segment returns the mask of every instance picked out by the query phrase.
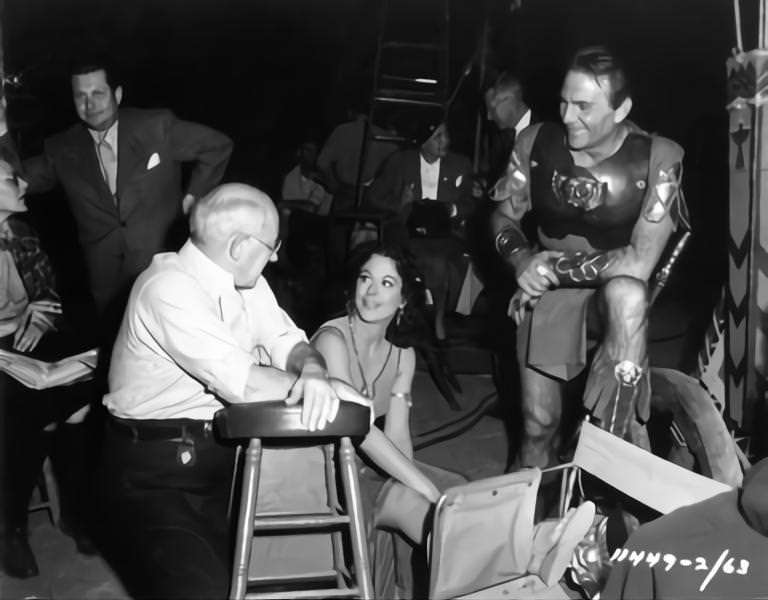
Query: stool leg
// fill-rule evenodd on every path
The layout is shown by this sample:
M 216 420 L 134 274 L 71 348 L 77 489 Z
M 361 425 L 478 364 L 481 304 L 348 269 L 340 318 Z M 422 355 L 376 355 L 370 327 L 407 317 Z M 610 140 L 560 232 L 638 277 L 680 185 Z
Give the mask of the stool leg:
M 334 448 L 333 444 L 327 444 L 323 446 L 325 462 L 325 472 L 326 486 L 328 497 L 328 505 L 331 512 L 338 514 L 340 511 L 334 465 Z M 331 537 L 334 560 L 334 568 L 337 574 L 337 586 L 342 587 L 344 583 L 343 576 L 350 577 L 346 568 L 343 553 L 343 544 L 341 532 L 336 530 L 331 533 Z
M 362 510 L 359 481 L 355 461 L 355 452 L 349 437 L 342 437 L 340 444 L 340 460 L 342 471 L 342 480 L 345 492 L 350 523 L 354 563 L 355 563 L 357 584 L 361 592 L 362 598 L 373 598 L 373 590 L 371 572 L 368 557 L 364 518 Z
M 237 482 L 242 460 L 243 449 L 242 445 L 237 445 L 235 456 L 233 463 L 232 481 L 231 481 L 229 498 L 228 500 L 226 518 L 227 516 L 227 522 L 231 522 Z
M 61 520 L 61 511 L 57 483 L 54 476 L 50 457 L 46 457 L 43 463 L 42 471 L 46 489 L 47 501 L 47 505 L 53 525 L 58 528 Z
M 255 438 L 250 440 L 248 448 L 245 454 L 241 500 L 236 535 L 232 581 L 230 593 L 230 600 L 243 600 L 247 591 L 249 565 L 253 538 L 253 530 L 257 497 L 258 497 L 259 475 L 262 447 L 260 439 Z

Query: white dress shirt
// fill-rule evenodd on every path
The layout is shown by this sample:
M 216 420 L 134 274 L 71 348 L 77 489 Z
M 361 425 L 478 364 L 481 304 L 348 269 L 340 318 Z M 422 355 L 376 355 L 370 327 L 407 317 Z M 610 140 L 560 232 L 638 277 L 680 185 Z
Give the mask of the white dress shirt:
M 116 417 L 134 419 L 159 419 L 182 418 L 209 420 L 227 402 L 242 401 L 250 368 L 267 358 L 272 366 L 283 369 L 292 347 L 308 339 L 279 306 L 266 280 L 262 276 L 253 289 L 235 290 L 233 276 L 219 267 L 188 240 L 179 252 L 156 254 L 150 266 L 139 276 L 133 287 L 112 356 L 109 374 L 109 392 L 104 398 L 105 407 Z
M 532 116 L 530 108 L 520 119 L 515 126 L 515 133 L 516 137 L 519 136 L 520 132 L 530 125 Z
M 420 164 L 420 174 L 421 180 L 422 198 L 437 200 L 439 180 L 440 170 L 440 158 L 431 163 L 425 160 L 423 156 L 419 152 Z

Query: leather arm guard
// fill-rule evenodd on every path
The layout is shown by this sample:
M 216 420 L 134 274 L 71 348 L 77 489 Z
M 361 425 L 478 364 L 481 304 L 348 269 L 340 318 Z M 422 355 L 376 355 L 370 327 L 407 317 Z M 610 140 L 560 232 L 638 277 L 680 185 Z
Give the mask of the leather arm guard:
M 530 246 L 524 234 L 517 227 L 509 226 L 500 231 L 495 238 L 495 247 L 498 254 L 506 260 L 522 251 L 529 250 Z
M 609 266 L 614 261 L 609 252 L 599 252 L 589 253 L 578 251 L 568 253 L 553 260 L 552 269 L 558 279 L 561 286 L 566 287 L 594 287 L 602 282 L 601 275 Z

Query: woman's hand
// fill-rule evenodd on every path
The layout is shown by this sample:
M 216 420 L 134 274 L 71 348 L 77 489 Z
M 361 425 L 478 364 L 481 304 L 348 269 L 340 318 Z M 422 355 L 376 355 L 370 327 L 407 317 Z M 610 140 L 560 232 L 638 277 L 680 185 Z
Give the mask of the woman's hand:
M 28 352 L 34 350 L 47 332 L 56 330 L 53 316 L 63 313 L 60 302 L 49 300 L 42 300 L 28 304 L 19 321 L 19 326 L 15 333 L 13 346 L 14 350 L 21 352 Z

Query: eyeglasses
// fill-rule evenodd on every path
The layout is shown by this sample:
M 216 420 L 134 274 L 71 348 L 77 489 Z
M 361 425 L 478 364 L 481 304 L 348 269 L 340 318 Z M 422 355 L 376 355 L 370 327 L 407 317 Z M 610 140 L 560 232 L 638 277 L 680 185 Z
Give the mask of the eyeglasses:
M 254 236 L 250 236 L 269 250 L 273 256 L 278 253 L 281 247 L 282 240 L 278 238 L 274 246 L 273 246 L 262 240 Z

